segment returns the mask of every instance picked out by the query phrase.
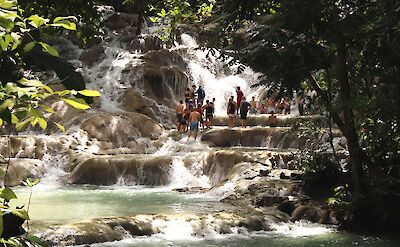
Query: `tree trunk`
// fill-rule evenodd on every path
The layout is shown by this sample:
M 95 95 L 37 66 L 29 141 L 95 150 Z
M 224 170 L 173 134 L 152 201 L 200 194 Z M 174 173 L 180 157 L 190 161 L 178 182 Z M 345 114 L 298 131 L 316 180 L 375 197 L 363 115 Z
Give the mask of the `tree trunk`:
M 350 85 L 348 76 L 346 46 L 344 35 L 342 30 L 338 21 L 336 19 L 336 28 L 335 39 L 337 47 L 336 63 L 337 71 L 336 71 L 340 86 L 340 94 L 342 106 L 344 129 L 342 131 L 346 138 L 348 143 L 348 147 L 350 155 L 353 188 L 355 192 L 362 192 L 362 186 L 361 182 L 363 175 L 363 163 L 367 161 L 366 156 L 359 143 L 358 137 L 355 126 L 352 103 L 351 101 L 352 97 Z

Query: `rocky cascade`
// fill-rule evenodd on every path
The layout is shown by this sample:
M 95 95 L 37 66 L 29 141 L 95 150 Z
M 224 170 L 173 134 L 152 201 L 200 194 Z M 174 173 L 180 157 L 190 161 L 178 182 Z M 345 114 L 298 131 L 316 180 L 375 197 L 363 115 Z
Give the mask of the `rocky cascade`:
M 63 46 L 59 47 L 60 53 L 79 67 L 79 71 L 84 75 L 88 88 L 99 90 L 103 96 L 93 104 L 93 108 L 87 112 L 77 111 L 63 102 L 50 102 L 56 112 L 50 118 L 64 125 L 68 132 L 60 134 L 53 125 L 43 134 L 37 134 L 34 128 L 25 133 L 0 137 L 0 171 L 2 176 L 9 165 L 6 186 L 16 186 L 26 179 L 46 178 L 51 169 L 55 167 L 63 172 L 63 176 L 56 178 L 62 185 L 117 185 L 165 187 L 175 183 L 180 187 L 170 188 L 179 192 L 204 194 L 236 207 L 232 212 L 190 215 L 132 215 L 79 221 L 72 224 L 52 226 L 37 226 L 35 232 L 54 245 L 79 245 L 115 241 L 130 237 L 155 235 L 165 232 L 169 225 L 180 222 L 189 226 L 192 236 L 205 236 L 209 227 L 220 234 L 232 234 L 243 228 L 249 231 L 272 231 L 277 223 L 303 220 L 327 224 L 335 224 L 335 213 L 323 203 L 311 200 L 304 192 L 301 185 L 302 172 L 298 170 L 293 154 L 305 144 L 289 128 L 298 117 L 278 117 L 278 128 L 269 127 L 265 117 L 260 115 L 249 117 L 249 128 L 227 128 L 227 117 L 220 116 L 215 119 L 215 128 L 201 131 L 199 140 L 193 142 L 174 129 L 176 104 L 190 84 L 203 85 L 210 93 L 207 97 L 218 97 L 217 115 L 223 112 L 225 99 L 234 93 L 233 86 L 240 85 L 248 95 L 260 93 L 249 87 L 258 77 L 248 67 L 242 77 L 234 75 L 234 68 L 222 69 L 218 61 L 206 61 L 194 46 L 186 45 L 192 40 L 185 36 L 187 43 L 174 49 L 164 49 L 159 39 L 149 33 L 136 34 L 138 15 L 123 13 L 113 13 L 105 19 L 108 38 L 86 49 L 82 49 L 72 42 L 64 40 Z M 328 126 L 326 118 L 322 116 L 304 117 L 324 127 Z M 188 180 L 184 183 L 177 183 L 177 169 L 184 174 L 178 174 Z M 335 130 L 334 137 L 337 142 L 342 141 L 341 134 Z M 196 180 L 204 179 L 207 183 L 192 183 Z M 343 158 L 347 155 L 342 148 Z M 215 63 L 215 67 L 205 68 Z M 51 87 L 61 87 L 56 83 Z

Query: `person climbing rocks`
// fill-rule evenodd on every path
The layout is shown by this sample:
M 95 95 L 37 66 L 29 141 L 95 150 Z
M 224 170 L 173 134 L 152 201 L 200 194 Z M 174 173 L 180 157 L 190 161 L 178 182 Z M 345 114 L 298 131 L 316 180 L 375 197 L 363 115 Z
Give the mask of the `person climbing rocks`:
M 272 97 L 268 98 L 267 103 L 267 112 L 268 114 L 275 113 L 275 99 L 271 96 Z
M 183 100 L 180 100 L 180 101 L 177 106 L 176 109 L 177 124 L 176 127 L 179 132 L 180 130 L 182 119 L 184 112 L 184 107 Z
M 237 98 L 237 106 L 238 106 L 237 108 L 237 112 L 238 114 L 240 103 L 241 105 L 241 101 L 244 95 L 242 91 L 239 86 L 238 86 L 236 90 Z
M 204 110 L 202 104 L 198 104 L 196 109 L 195 110 L 200 113 L 200 125 L 204 131 L 204 120 L 203 122 L 204 114 Z
M 233 101 L 232 96 L 229 100 L 227 109 L 227 113 L 229 122 L 229 127 L 231 128 L 235 127 L 235 123 L 236 109 L 236 105 Z
M 250 104 L 247 102 L 245 97 L 243 95 L 241 103 L 239 109 L 240 107 L 240 116 L 242 127 L 246 128 L 247 126 L 247 114 L 250 108 Z
M 204 105 L 206 121 L 207 128 L 211 129 L 213 125 L 214 110 L 214 106 L 213 102 L 209 102 L 209 100 L 207 100 L 206 103 L 205 107 Z
M 186 88 L 184 96 L 185 96 L 185 101 L 186 107 L 188 110 L 189 106 L 190 94 L 190 89 L 188 88 Z
M 252 96 L 252 100 L 250 102 L 250 114 L 256 114 L 257 112 L 257 101 L 255 100 L 255 96 Z
M 274 112 L 271 112 L 269 117 L 268 118 L 268 123 L 270 127 L 277 127 L 277 118 L 274 114 Z
M 194 134 L 194 140 L 198 139 L 197 138 L 197 137 L 199 126 L 200 121 L 201 117 L 200 113 L 198 112 L 197 112 L 193 107 L 189 116 L 189 120 L 190 130 L 188 136 L 188 140 L 189 140 L 193 132 Z
M 194 85 L 193 84 L 190 90 L 190 98 L 192 101 L 194 106 L 195 104 L 196 106 L 196 97 L 195 99 L 196 86 Z
M 199 87 L 195 93 L 197 94 L 197 104 L 199 104 L 203 105 L 204 100 L 205 96 L 205 92 L 202 87 L 203 86 L 199 86 Z
M 186 132 L 188 129 L 188 124 L 190 113 L 190 111 L 187 107 L 184 111 L 183 118 L 182 116 L 181 128 L 181 132 Z

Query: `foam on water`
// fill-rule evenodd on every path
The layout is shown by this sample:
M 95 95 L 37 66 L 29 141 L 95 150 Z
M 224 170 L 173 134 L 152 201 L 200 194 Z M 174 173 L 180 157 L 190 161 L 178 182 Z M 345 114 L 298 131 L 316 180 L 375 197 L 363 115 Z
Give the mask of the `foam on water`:
M 326 234 L 335 231 L 335 228 L 324 225 L 322 225 L 301 220 L 302 221 L 297 221 L 293 223 L 280 223 L 271 225 L 271 227 L 274 231 L 275 233 L 282 234 L 286 236 L 295 237 L 300 237 L 313 236 Z

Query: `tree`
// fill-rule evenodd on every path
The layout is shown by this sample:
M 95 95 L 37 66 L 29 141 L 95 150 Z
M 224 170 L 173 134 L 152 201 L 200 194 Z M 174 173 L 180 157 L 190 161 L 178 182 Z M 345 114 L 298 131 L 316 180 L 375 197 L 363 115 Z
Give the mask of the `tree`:
M 213 23 L 199 35 L 215 34 L 213 26 L 223 33 L 208 42 L 224 50 L 235 50 L 232 54 L 266 76 L 264 84 L 280 83 L 289 89 L 300 88 L 301 83 L 306 82 L 317 91 L 320 98 L 335 123 L 347 140 L 350 157 L 352 180 L 351 191 L 376 198 L 375 184 L 390 183 L 394 193 L 399 193 L 400 163 L 399 99 L 400 77 L 399 65 L 400 61 L 400 2 L 391 0 L 385 1 L 368 1 L 348 0 L 340 1 L 324 0 L 320 1 L 312 0 L 299 1 L 291 0 L 275 1 L 223 0 L 218 2 L 216 9 L 218 17 L 214 17 Z M 397 205 L 395 198 L 390 205 Z

